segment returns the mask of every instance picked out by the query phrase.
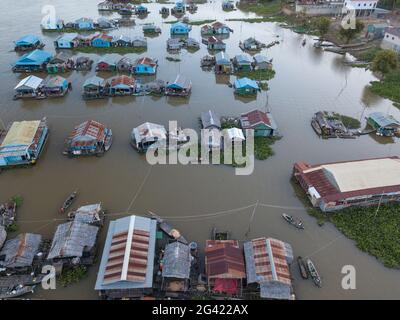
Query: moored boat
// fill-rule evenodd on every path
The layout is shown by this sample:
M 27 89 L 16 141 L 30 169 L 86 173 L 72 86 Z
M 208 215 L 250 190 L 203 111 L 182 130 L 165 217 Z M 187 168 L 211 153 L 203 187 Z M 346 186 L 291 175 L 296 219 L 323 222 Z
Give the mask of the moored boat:
M 77 191 L 74 191 L 64 202 L 62 206 L 59 210 L 59 211 L 61 214 L 63 213 L 71 206 L 77 195 Z
M 309 275 L 307 270 L 306 265 L 302 257 L 300 256 L 298 256 L 297 259 L 297 261 L 300 273 L 303 279 L 308 279 Z
M 307 267 L 308 271 L 310 274 L 312 279 L 316 286 L 321 287 L 322 285 L 322 283 L 320 275 L 319 275 L 317 270 L 313 262 L 309 259 L 307 259 L 306 264 L 307 262 Z
M 33 293 L 35 286 L 24 286 L 20 285 L 10 290 L 3 293 L 0 293 L 0 299 L 4 299 L 15 298 L 31 292 Z
M 303 222 L 299 219 L 285 213 L 283 213 L 282 216 L 286 221 L 294 226 L 299 229 L 304 229 Z
M 177 229 L 175 229 L 168 223 L 162 218 L 156 214 L 150 211 L 149 210 L 149 214 L 155 219 L 156 219 L 160 229 L 173 238 L 178 241 L 184 244 L 188 244 L 188 242 L 180 233 Z

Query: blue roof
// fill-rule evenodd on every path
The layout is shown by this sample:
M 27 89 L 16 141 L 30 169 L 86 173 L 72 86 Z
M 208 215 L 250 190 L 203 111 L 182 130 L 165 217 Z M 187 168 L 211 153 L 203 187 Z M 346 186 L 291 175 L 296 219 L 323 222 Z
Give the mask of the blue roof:
M 400 124 L 394 117 L 390 115 L 386 116 L 381 112 L 375 112 L 370 114 L 369 113 L 369 118 L 370 118 L 375 122 L 381 127 L 391 126 L 395 125 L 396 126 L 400 126 Z
M 141 5 L 140 5 L 136 7 L 136 10 L 147 10 L 147 8 L 145 6 Z
M 19 59 L 17 60 L 16 65 L 34 65 L 41 64 L 46 62 L 52 58 L 52 54 L 46 51 L 45 51 L 37 49 L 33 51 L 24 55 Z
M 77 36 L 77 33 L 68 33 L 61 35 L 58 39 L 57 37 L 57 41 L 63 41 L 70 42 L 74 40 Z
M 256 81 L 250 79 L 245 77 L 245 78 L 236 79 L 235 82 L 235 88 L 243 88 L 250 87 L 258 90 L 259 88 L 259 87 Z
M 220 52 L 219 52 L 215 55 L 216 63 L 219 64 L 230 64 L 231 62 L 229 56 L 229 55 L 222 51 Z
M 34 44 L 41 41 L 39 37 L 35 35 L 30 34 L 22 37 L 15 41 L 15 44 L 19 46 L 24 45 L 29 45 Z
M 238 54 L 240 55 L 236 55 L 235 58 L 238 63 L 246 63 L 251 64 L 251 60 L 249 56 L 244 54 Z
M 177 22 L 173 24 L 172 23 L 171 30 L 177 28 L 181 28 L 189 30 L 190 29 L 188 25 L 184 23 L 180 22 Z

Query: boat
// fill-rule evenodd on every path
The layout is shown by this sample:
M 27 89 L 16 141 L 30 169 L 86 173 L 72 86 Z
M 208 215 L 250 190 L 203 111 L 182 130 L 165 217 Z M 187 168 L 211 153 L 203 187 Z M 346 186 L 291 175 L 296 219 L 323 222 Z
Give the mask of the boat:
M 104 150 L 107 151 L 111 148 L 112 143 L 113 139 L 112 140 L 113 135 L 112 134 L 112 130 L 110 129 L 108 129 L 107 134 L 105 138 L 104 145 Z
M 302 44 L 302 46 L 305 46 L 306 44 L 306 39 L 303 39 Z
M 72 204 L 77 195 L 77 191 L 74 191 L 64 202 L 62 206 L 59 210 L 59 211 L 61 214 L 65 212 Z
M 3 293 L 0 293 L 0 299 L 4 299 L 15 298 L 31 292 L 33 293 L 34 291 L 35 286 L 28 286 L 18 285 L 18 286 L 10 290 Z
M 229 240 L 230 238 L 230 233 L 227 231 L 223 231 L 223 232 L 216 230 L 218 229 L 214 227 L 212 230 L 211 239 L 214 240 Z
M 149 210 L 149 214 L 156 220 L 159 225 L 159 228 L 167 234 L 176 240 L 184 244 L 188 244 L 188 242 L 180 233 L 177 229 L 175 229 L 167 222 L 162 218 L 156 214 L 150 211 Z
M 308 279 L 309 276 L 306 265 L 302 257 L 300 256 L 298 256 L 297 259 L 297 261 L 300 273 L 303 279 Z
M 285 213 L 283 213 L 282 216 L 286 221 L 293 225 L 297 228 L 300 229 L 304 229 L 304 228 L 303 224 L 301 220 L 294 217 Z
M 308 271 L 310 273 L 311 277 L 314 282 L 316 286 L 321 287 L 322 285 L 321 279 L 315 266 L 313 262 L 309 259 L 308 258 L 306 262 Z

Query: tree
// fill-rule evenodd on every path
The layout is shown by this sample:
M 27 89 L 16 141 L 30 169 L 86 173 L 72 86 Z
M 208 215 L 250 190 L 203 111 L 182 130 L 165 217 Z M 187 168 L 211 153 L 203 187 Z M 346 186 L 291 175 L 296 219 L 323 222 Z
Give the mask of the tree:
M 325 17 L 320 17 L 316 19 L 315 23 L 315 27 L 318 31 L 321 38 L 322 38 L 326 35 L 329 30 L 330 24 L 331 24 L 331 20 L 329 18 Z
M 355 24 L 355 28 L 350 28 L 352 27 L 344 28 L 342 26 L 339 32 L 340 36 L 346 39 L 346 43 L 349 43 L 350 41 L 350 40 L 354 39 L 356 35 L 360 33 L 364 28 L 364 23 L 359 20 L 356 20 Z
M 396 52 L 392 50 L 381 50 L 375 57 L 372 63 L 372 70 L 375 71 L 382 73 L 384 75 L 393 70 L 397 68 L 398 64 L 398 56 Z

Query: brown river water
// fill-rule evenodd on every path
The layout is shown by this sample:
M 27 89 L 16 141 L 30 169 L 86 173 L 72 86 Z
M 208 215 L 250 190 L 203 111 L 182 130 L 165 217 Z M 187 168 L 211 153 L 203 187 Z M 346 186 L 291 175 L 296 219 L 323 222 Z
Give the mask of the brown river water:
M 151 12 L 145 20 L 136 19 L 136 26 L 112 31 L 111 34 L 142 35 L 141 23 L 154 22 L 162 27 L 162 34 L 155 38 L 149 38 L 147 54 L 159 60 L 158 78 L 168 80 L 181 73 L 193 81 L 193 90 L 189 100 L 147 97 L 127 97 L 85 102 L 81 97 L 81 87 L 85 79 L 95 73 L 94 68 L 89 73 L 73 72 L 66 75 L 73 89 L 65 98 L 34 101 L 13 101 L 13 88 L 23 76 L 11 72 L 11 64 L 16 61 L 17 55 L 13 50 L 13 41 L 23 35 L 30 33 L 41 35 L 46 45 L 45 50 L 54 51 L 53 40 L 57 37 L 56 33 L 41 34 L 40 26 L 42 17 L 41 8 L 46 4 L 55 5 L 57 16 L 68 22 L 83 16 L 98 18 L 97 0 L 34 0 L 13 1 L 3 0 L 3 7 L 7 8 L 0 25 L 1 42 L 0 69 L 0 118 L 5 124 L 17 120 L 33 120 L 47 116 L 51 132 L 47 147 L 35 167 L 5 171 L 0 176 L 0 200 L 5 200 L 15 194 L 21 194 L 25 201 L 19 212 L 19 232 L 36 232 L 51 237 L 62 216 L 56 211 L 72 190 L 79 189 L 79 195 L 74 206 L 101 201 L 111 216 L 107 219 L 117 218 L 129 213 L 143 215 L 149 210 L 166 217 L 191 241 L 197 241 L 202 248 L 213 227 L 230 230 L 233 237 L 242 240 L 263 236 L 273 237 L 289 242 L 293 247 L 295 255 L 313 258 L 322 277 L 323 288 L 317 289 L 312 282 L 301 280 L 296 264 L 292 266 L 295 293 L 298 299 L 391 299 L 400 297 L 400 271 L 386 268 L 374 258 L 361 251 L 330 224 L 319 227 L 314 218 L 308 216 L 290 181 L 292 166 L 295 161 L 321 162 L 398 155 L 400 148 L 394 139 L 379 140 L 374 136 L 363 136 L 354 140 L 320 140 L 309 125 L 313 113 L 321 109 L 339 112 L 362 120 L 370 112 L 378 110 L 399 117 L 400 113 L 389 101 L 371 94 L 366 86 L 375 77 L 364 69 L 344 67 L 342 56 L 313 49 L 312 37 L 308 37 L 307 45 L 302 47 L 303 36 L 272 23 L 253 24 L 240 22 L 227 22 L 234 32 L 227 41 L 227 52 L 232 57 L 240 52 L 238 42 L 252 36 L 265 43 L 280 39 L 282 43 L 264 51 L 273 60 L 276 77 L 269 82 L 270 91 L 259 94 L 256 100 L 235 99 L 233 90 L 211 72 L 203 72 L 200 67 L 200 58 L 208 53 L 204 45 L 194 54 L 184 50 L 179 54 L 180 62 L 166 61 L 166 41 L 169 36 L 169 24 L 162 24 L 162 19 L 158 12 L 162 4 L 145 4 Z M 268 104 L 284 137 L 274 145 L 275 155 L 266 161 L 256 161 L 254 173 L 249 176 L 235 176 L 233 168 L 223 165 L 177 165 L 149 166 L 144 156 L 138 154 L 128 145 L 132 128 L 146 121 L 168 125 L 168 120 L 176 120 L 182 128 L 198 128 L 198 118 L 201 112 L 213 108 L 219 115 L 234 116 L 258 107 L 264 108 Z M 63 141 L 74 126 L 88 119 L 100 121 L 111 127 L 114 134 L 114 142 L 110 151 L 102 158 L 70 159 L 62 155 Z M 51 291 L 38 290 L 31 298 L 46 299 L 97 299 L 94 289 L 97 265 L 91 268 L 88 277 L 76 285 Z M 192 20 L 237 18 L 255 16 L 239 11 L 223 13 L 220 1 L 199 5 L 198 13 L 189 16 Z M 341 286 L 341 270 L 344 265 L 353 265 L 356 269 L 356 290 L 343 290 Z M 303 219 L 306 229 L 299 232 L 280 218 L 283 211 Z M 200 26 L 193 26 L 190 36 L 200 41 Z M 108 224 L 99 235 L 101 251 Z M 176 20 L 171 16 L 165 20 Z

